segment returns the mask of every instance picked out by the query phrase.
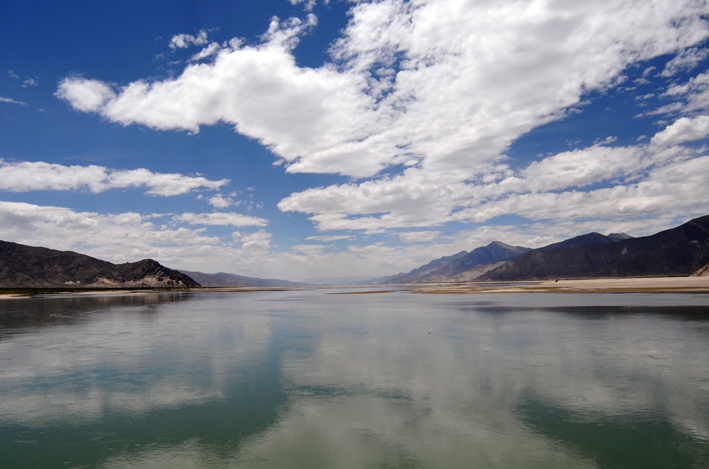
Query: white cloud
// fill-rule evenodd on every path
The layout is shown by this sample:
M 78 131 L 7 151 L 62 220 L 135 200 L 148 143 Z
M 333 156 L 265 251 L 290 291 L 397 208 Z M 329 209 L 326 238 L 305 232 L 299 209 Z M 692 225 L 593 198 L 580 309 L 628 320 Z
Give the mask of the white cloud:
M 255 250 L 267 250 L 271 247 L 270 243 L 271 243 L 272 234 L 262 229 L 257 232 L 249 234 L 243 234 L 239 232 L 234 232 L 232 235 L 233 241 L 242 243 L 242 249 Z
M 549 219 L 557 222 L 569 219 L 588 217 L 603 219 L 630 218 L 671 212 L 677 214 L 701 213 L 709 208 L 704 200 L 698 197 L 709 176 L 709 171 L 702 168 L 707 157 L 699 150 L 681 147 L 665 147 L 654 145 L 642 145 L 626 147 L 609 147 L 598 144 L 587 148 L 553 155 L 515 172 L 502 165 L 497 168 L 498 177 L 492 182 L 465 183 L 449 179 L 434 180 L 423 170 L 412 168 L 398 176 L 355 184 L 351 183 L 307 190 L 283 199 L 278 205 L 281 210 L 309 213 L 319 230 L 366 230 L 371 233 L 384 229 L 436 226 L 453 221 L 482 223 L 500 215 L 516 214 L 533 219 Z M 582 192 L 577 189 L 604 182 L 613 183 L 614 187 Z M 665 179 L 673 173 L 688 174 L 684 181 Z M 697 170 L 688 172 L 689 166 Z
M 98 193 L 115 188 L 139 187 L 144 186 L 149 188 L 147 194 L 163 196 L 173 196 L 187 193 L 195 189 L 203 188 L 215 190 L 228 183 L 228 179 L 214 181 L 201 177 L 192 177 L 179 174 L 154 173 L 146 169 L 122 170 L 115 170 L 100 166 L 66 166 L 41 162 L 6 162 L 0 158 L 0 190 L 15 192 L 25 192 L 33 190 L 76 190 L 87 189 L 94 193 Z
M 706 137 L 709 133 L 709 116 L 704 115 L 693 118 L 682 117 L 674 122 L 674 123 L 655 135 L 652 139 L 652 143 L 663 145 L 673 145 L 689 141 L 698 140 Z
M 660 75 L 664 77 L 669 77 L 673 76 L 679 72 L 693 69 L 702 61 L 706 58 L 709 53 L 707 49 L 701 49 L 696 47 L 683 50 L 667 63 L 664 69 Z
M 174 50 L 178 48 L 188 48 L 191 44 L 196 45 L 204 45 L 208 43 L 207 32 L 202 29 L 196 37 L 192 35 L 184 34 L 180 34 L 173 37 L 170 42 L 169 47 Z
M 310 236 L 305 239 L 307 240 L 325 242 L 329 242 L 333 241 L 354 239 L 354 237 L 350 235 L 327 235 L 323 236 Z
M 15 99 L 10 98 L 0 97 L 0 102 L 10 103 L 15 104 L 27 106 L 28 104 L 24 102 L 13 100 Z
M 242 239 L 243 246 L 235 247 L 215 236 L 208 236 L 206 226 L 194 229 L 176 225 L 180 223 L 197 224 L 215 224 L 245 226 L 262 226 L 266 224 L 266 220 L 234 215 L 224 223 L 212 218 L 205 223 L 199 220 L 212 214 L 152 214 L 142 215 L 134 212 L 111 214 L 103 214 L 92 212 L 77 212 L 69 208 L 0 201 L 0 239 L 23 244 L 61 250 L 71 250 L 116 263 L 138 260 L 149 257 L 157 260 L 168 267 L 202 271 L 222 271 L 280 278 L 276 274 L 279 270 L 278 265 L 264 247 L 270 245 L 270 235 L 262 230 Z M 171 222 L 160 225 L 159 219 L 167 219 Z
M 73 249 L 105 259 L 120 262 L 151 256 L 159 257 L 161 251 L 170 246 L 218 245 L 220 239 L 203 235 L 204 229 L 193 230 L 185 228 L 172 229 L 158 229 L 149 221 L 152 217 L 132 212 L 115 214 L 100 214 L 93 212 L 76 212 L 68 208 L 49 206 L 38 206 L 32 204 L 0 201 L 0 239 L 61 250 Z
M 22 87 L 25 88 L 35 86 L 39 85 L 38 84 L 38 79 L 37 77 L 31 78 L 33 77 L 29 77 L 23 82 Z
M 191 62 L 195 62 L 203 59 L 210 56 L 214 55 L 220 48 L 219 43 L 213 42 L 198 53 L 193 56 L 190 60 Z
M 238 226 L 236 227 L 249 226 L 267 226 L 268 220 L 262 218 L 249 216 L 236 213 L 214 212 L 216 213 L 201 213 L 199 214 L 187 212 L 173 217 L 174 220 L 188 223 L 194 225 Z
M 116 96 L 110 86 L 97 80 L 91 80 L 78 77 L 70 77 L 61 81 L 55 94 L 58 98 L 66 100 L 72 107 L 80 111 L 87 112 L 98 112 L 104 104 L 112 99 Z
M 216 195 L 208 199 L 208 203 L 217 208 L 226 208 L 234 204 L 234 200 L 228 197 L 223 197 L 222 194 L 216 194 Z
M 683 84 L 674 84 L 661 96 L 668 98 L 679 100 L 663 106 L 649 114 L 655 115 L 660 114 L 692 113 L 697 112 L 705 112 L 709 111 L 709 73 L 700 73 Z
M 292 52 L 302 34 L 317 23 L 314 16 L 272 22 L 260 45 L 246 46 L 236 43 L 219 51 L 211 64 L 189 64 L 180 76 L 162 81 L 136 81 L 114 93 L 108 85 L 96 92 L 98 82 L 76 78 L 65 78 L 57 94 L 79 110 L 96 112 L 113 122 L 198 132 L 200 126 L 228 122 L 240 133 L 260 141 L 286 163 L 288 172 L 336 173 L 373 179 L 305 190 L 281 200 L 279 209 L 309 214 L 319 230 L 367 230 L 369 234 L 398 228 L 433 227 L 452 221 L 481 222 L 505 214 L 560 221 L 579 216 L 611 220 L 661 214 L 677 209 L 680 216 L 707 207 L 698 195 L 706 184 L 705 156 L 690 148 L 659 148 L 657 144 L 610 148 L 608 140 L 585 149 L 561 153 L 518 169 L 503 156 L 512 141 L 540 125 L 566 116 L 587 92 L 615 87 L 626 79 L 622 71 L 632 64 L 682 50 L 673 66 L 686 67 L 703 52 L 691 48 L 709 36 L 705 19 L 709 6 L 691 0 L 664 3 L 616 1 L 596 2 L 466 2 L 459 0 L 413 1 L 386 0 L 353 4 L 349 25 L 331 50 L 333 62 L 317 68 L 299 68 Z M 680 100 L 657 112 L 696 112 L 709 104 L 709 76 L 698 75 L 685 85 L 672 86 L 662 98 Z M 405 169 L 397 174 L 376 177 L 383 168 L 398 165 Z M 684 182 L 674 181 L 672 174 L 684 174 L 695 169 Z M 194 41 L 186 36 L 174 42 L 176 48 Z M 654 71 L 651 66 L 644 71 L 644 79 Z

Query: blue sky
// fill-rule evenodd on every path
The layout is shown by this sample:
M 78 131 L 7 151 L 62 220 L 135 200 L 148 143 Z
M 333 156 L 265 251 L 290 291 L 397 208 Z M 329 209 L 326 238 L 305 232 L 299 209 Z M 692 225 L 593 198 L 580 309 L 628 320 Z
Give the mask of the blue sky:
M 264 0 L 235 2 L 17 2 L 0 6 L 1 38 L 0 109 L 0 239 L 34 245 L 73 250 L 118 263 L 151 257 L 173 268 L 300 280 L 377 277 L 407 271 L 432 259 L 498 241 L 533 248 L 590 231 L 647 235 L 708 213 L 709 159 L 705 147 L 709 133 L 708 4 L 693 1 L 487 2 L 454 0 L 369 2 Z

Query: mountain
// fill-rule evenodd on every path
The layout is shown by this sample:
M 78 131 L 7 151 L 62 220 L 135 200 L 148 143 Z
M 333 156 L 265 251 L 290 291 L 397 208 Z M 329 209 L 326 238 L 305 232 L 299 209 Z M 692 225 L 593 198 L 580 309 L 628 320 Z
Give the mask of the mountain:
M 418 268 L 414 269 L 407 273 L 400 273 L 395 275 L 378 281 L 377 283 L 382 284 L 414 283 L 410 281 L 415 279 L 420 275 L 425 275 L 426 272 L 460 258 L 468 254 L 467 251 L 462 251 L 451 256 L 445 256 L 434 260 Z
M 424 283 L 469 281 L 528 251 L 529 248 L 508 245 L 499 241 L 495 241 L 486 246 L 477 248 L 470 252 L 463 251 L 455 255 L 438 259 L 407 274 L 392 277 L 381 283 Z
M 530 251 L 492 270 L 476 279 L 480 281 L 503 281 L 566 278 L 630 277 L 636 276 L 691 275 L 709 263 L 709 215 L 689 221 L 678 227 L 645 237 L 620 239 L 607 237 L 610 241 L 604 240 L 595 232 L 592 237 L 601 241 L 588 244 L 574 245 L 570 240 Z
M 601 243 L 613 243 L 623 239 L 616 237 L 606 236 L 596 232 L 592 232 L 590 233 L 571 238 L 561 242 L 555 243 L 539 248 L 542 250 L 547 250 L 562 247 L 574 247 L 588 244 Z
M 307 286 L 308 284 L 276 279 L 264 279 L 247 277 L 229 273 L 224 273 L 208 274 L 199 272 L 185 271 L 180 272 L 194 279 L 203 287 L 273 287 L 296 286 Z
M 0 287 L 21 288 L 44 287 L 168 287 L 187 287 L 200 286 L 193 279 L 177 271 L 168 268 L 151 259 L 145 259 L 134 263 L 115 264 L 71 251 L 61 251 L 38 247 L 33 247 L 0 240 Z
M 709 264 L 707 264 L 702 267 L 690 275 L 692 277 L 705 277 L 709 276 Z
M 607 235 L 609 238 L 616 239 L 620 240 L 633 238 L 634 237 L 625 233 L 609 233 L 611 234 Z

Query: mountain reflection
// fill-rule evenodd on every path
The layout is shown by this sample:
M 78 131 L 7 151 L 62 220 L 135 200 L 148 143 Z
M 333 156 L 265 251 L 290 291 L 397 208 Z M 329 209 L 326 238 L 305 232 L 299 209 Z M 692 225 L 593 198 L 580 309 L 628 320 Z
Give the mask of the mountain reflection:
M 39 465 L 61 458 L 75 465 L 114 467 L 700 467 L 709 460 L 706 442 L 709 437 L 709 321 L 704 320 L 706 296 L 660 296 L 660 308 L 644 307 L 653 295 L 616 296 L 537 295 L 532 299 L 512 295 L 456 296 L 423 295 L 400 292 L 378 295 L 329 295 L 321 291 L 232 294 L 196 294 L 141 304 L 79 305 L 75 311 L 98 311 L 71 323 L 24 325 L 21 332 L 0 340 L 0 393 L 0 451 L 16 464 Z M 40 306 L 41 311 L 72 308 L 58 299 Z M 30 455 L 20 451 L 20 441 L 42 449 Z M 69 438 L 74 446 L 60 445 Z

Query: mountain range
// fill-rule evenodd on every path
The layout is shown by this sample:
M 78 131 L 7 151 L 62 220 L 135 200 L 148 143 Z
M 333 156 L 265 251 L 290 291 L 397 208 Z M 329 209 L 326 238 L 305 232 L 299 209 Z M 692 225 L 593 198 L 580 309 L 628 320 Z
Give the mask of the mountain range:
M 468 252 L 464 251 L 437 259 L 411 271 L 377 280 L 377 284 L 435 283 L 479 281 L 510 281 L 570 278 L 596 278 L 670 276 L 709 276 L 709 215 L 689 221 L 680 226 L 648 236 L 635 238 L 623 233 L 602 234 L 593 232 L 535 249 L 510 245 L 496 241 Z M 275 279 L 262 279 L 227 273 L 207 274 L 199 272 L 172 270 L 151 259 L 131 263 L 115 264 L 71 251 L 61 251 L 0 241 L 0 288 L 75 287 L 216 287 L 282 287 L 303 286 L 307 284 Z
M 418 283 L 426 283 L 470 281 L 485 273 L 530 250 L 529 248 L 508 245 L 499 241 L 495 241 L 486 246 L 477 248 L 470 252 L 462 251 L 456 254 L 434 260 L 423 266 L 404 274 L 399 274 L 377 282 L 381 284 Z
M 613 238 L 587 243 L 565 245 L 561 243 L 530 251 L 478 277 L 476 281 L 499 281 L 568 278 L 600 278 L 651 276 L 686 276 L 696 273 L 709 264 L 709 215 L 689 221 L 678 227 L 660 232 L 651 236 L 625 239 Z
M 422 267 L 381 280 L 378 284 L 456 282 L 473 281 L 511 281 L 568 278 L 580 278 L 709 275 L 709 216 L 705 216 L 690 221 L 678 227 L 649 236 L 635 238 L 624 233 L 612 233 L 608 235 L 593 232 L 535 249 L 508 245 L 497 241 L 468 253 L 464 251 L 432 261 Z

